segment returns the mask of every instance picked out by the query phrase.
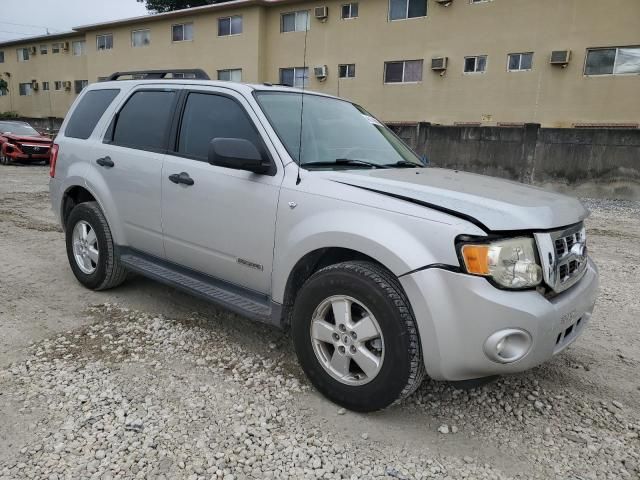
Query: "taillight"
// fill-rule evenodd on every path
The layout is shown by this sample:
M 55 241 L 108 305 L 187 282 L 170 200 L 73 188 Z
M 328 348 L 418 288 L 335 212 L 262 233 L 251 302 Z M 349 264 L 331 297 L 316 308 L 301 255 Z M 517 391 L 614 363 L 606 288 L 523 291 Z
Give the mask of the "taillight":
M 59 147 L 57 144 L 53 144 L 50 150 L 50 177 L 53 178 L 55 177 L 55 171 L 57 159 L 58 155 Z

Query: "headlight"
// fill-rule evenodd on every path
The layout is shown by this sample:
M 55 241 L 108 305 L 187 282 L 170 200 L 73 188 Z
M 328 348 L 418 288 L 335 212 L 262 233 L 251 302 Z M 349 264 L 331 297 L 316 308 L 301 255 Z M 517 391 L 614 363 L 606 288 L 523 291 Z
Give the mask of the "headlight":
M 487 243 L 464 243 L 460 248 L 460 252 L 466 271 L 471 274 L 488 277 L 501 287 L 517 289 L 534 287 L 540 284 L 542 280 L 542 270 L 537 261 L 536 250 L 534 240 L 528 237 L 519 237 L 512 239 L 500 240 Z

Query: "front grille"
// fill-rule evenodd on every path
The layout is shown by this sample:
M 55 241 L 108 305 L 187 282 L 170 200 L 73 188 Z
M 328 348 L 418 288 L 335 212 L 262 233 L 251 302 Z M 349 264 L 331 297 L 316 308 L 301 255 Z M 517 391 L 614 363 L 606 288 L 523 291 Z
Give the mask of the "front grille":
M 543 269 L 543 276 L 548 286 L 557 293 L 564 291 L 577 282 L 585 274 L 587 265 L 585 226 L 581 223 L 563 230 L 547 233 L 541 233 L 535 234 Z
M 33 155 L 43 155 L 49 153 L 49 145 L 28 145 L 22 144 L 21 149 L 24 154 Z
M 567 236 L 563 236 L 555 240 L 555 245 L 556 255 L 562 256 L 569 252 L 573 246 L 573 245 L 582 241 L 584 237 L 582 230 L 574 233 Z

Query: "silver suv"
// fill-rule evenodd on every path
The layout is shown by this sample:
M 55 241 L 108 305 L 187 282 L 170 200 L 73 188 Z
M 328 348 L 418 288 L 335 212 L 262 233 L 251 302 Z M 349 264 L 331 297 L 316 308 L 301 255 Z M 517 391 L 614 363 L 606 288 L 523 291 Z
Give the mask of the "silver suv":
M 598 271 L 587 255 L 584 221 L 589 212 L 575 199 L 509 181 L 456 171 L 430 168 L 393 133 L 360 106 L 341 99 L 285 87 L 192 79 L 113 80 L 86 87 L 71 109 L 53 146 L 50 187 L 52 205 L 64 228 L 70 267 L 81 284 L 98 291 L 121 285 L 130 270 L 180 288 L 241 315 L 291 331 L 300 364 L 315 387 L 334 402 L 357 411 L 375 411 L 411 394 L 426 375 L 435 380 L 466 381 L 527 370 L 557 355 L 580 335 L 591 318 L 598 286 Z

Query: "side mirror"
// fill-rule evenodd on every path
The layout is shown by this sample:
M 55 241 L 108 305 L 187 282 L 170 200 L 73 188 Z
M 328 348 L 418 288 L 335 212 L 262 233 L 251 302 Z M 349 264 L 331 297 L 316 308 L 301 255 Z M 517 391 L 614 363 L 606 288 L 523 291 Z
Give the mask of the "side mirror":
M 246 139 L 234 138 L 214 138 L 210 143 L 208 153 L 208 162 L 213 165 L 228 168 L 239 170 L 244 170 L 259 174 L 268 174 L 271 170 L 271 162 L 263 157 L 254 144 Z

